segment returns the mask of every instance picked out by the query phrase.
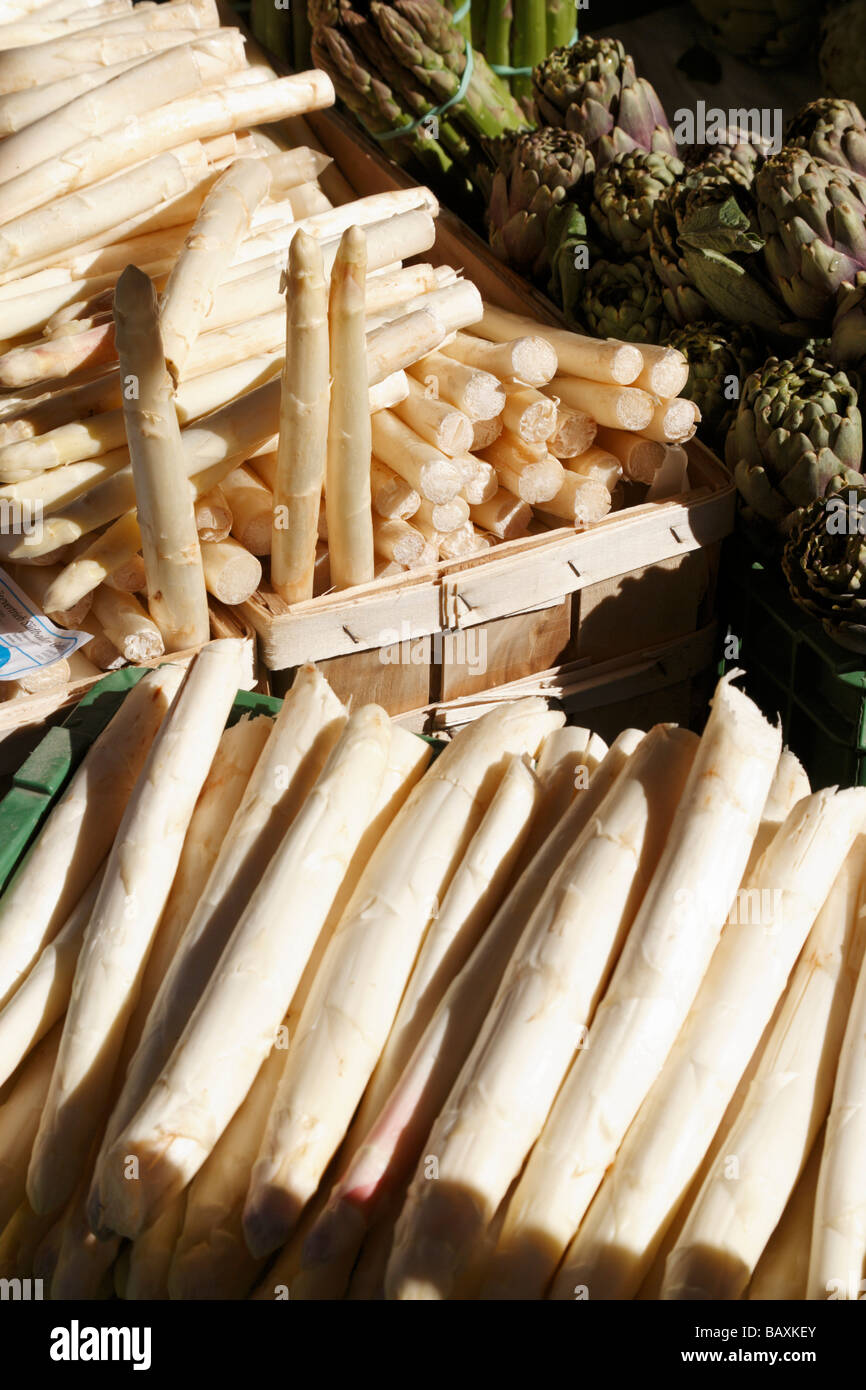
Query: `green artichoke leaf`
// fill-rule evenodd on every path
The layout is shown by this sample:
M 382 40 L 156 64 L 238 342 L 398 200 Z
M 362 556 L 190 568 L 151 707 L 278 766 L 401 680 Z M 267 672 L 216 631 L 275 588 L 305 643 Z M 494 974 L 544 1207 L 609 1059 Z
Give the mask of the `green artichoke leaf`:
M 708 249 L 698 250 L 687 246 L 684 255 L 684 262 L 691 281 L 715 313 L 734 323 L 749 324 L 771 334 L 779 334 L 785 331 L 787 319 L 786 313 L 748 270 L 728 256 Z
M 685 218 L 678 234 L 679 244 L 699 250 L 741 254 L 753 254 L 763 250 L 765 240 L 754 227 L 733 196 L 720 204 L 698 207 Z

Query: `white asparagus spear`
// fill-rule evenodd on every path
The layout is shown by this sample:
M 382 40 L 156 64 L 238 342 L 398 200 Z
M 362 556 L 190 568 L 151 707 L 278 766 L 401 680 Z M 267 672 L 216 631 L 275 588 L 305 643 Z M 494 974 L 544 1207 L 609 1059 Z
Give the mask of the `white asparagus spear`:
M 43 17 L 37 14 L 25 19 L 7 21 L 0 26 L 0 50 L 23 48 L 56 39 L 80 35 L 86 30 L 98 27 L 121 17 L 129 17 L 132 10 L 131 0 L 104 0 L 99 6 L 82 11 L 77 14 L 54 17 Z
M 550 383 L 549 392 L 571 408 L 588 413 L 599 425 L 639 432 L 645 431 L 652 421 L 655 408 L 654 398 L 645 392 L 633 387 L 628 387 L 563 376 L 558 376 Z
M 146 592 L 146 576 L 143 559 L 140 555 L 136 554 L 126 561 L 105 578 L 105 585 L 109 588 L 128 593 L 136 594 Z
M 158 1203 L 173 1196 L 196 1174 L 240 1105 L 272 1043 L 374 805 L 384 775 L 391 732 L 387 717 L 377 706 L 366 706 L 351 716 L 323 772 L 292 825 L 280 852 L 268 866 L 154 1090 L 103 1159 L 100 1186 L 106 1226 L 135 1235 L 152 1218 Z M 281 929 L 286 895 L 292 891 L 297 905 L 300 890 L 306 899 L 290 934 Z M 124 1154 L 137 1154 L 142 1178 L 135 1191 L 124 1178 Z M 227 1071 L 220 1059 L 228 1047 L 234 1063 Z M 203 1110 L 201 1096 L 209 1099 Z
M 42 566 L 19 566 L 11 575 L 24 592 L 54 621 L 64 627 L 75 629 L 86 618 L 91 606 L 89 597 L 64 610 L 57 610 L 46 608 L 46 596 L 60 572 L 58 568 L 52 565 Z
M 274 479 L 271 548 L 271 581 L 276 592 L 288 604 L 312 597 L 318 515 L 328 451 L 329 393 L 329 339 L 326 284 L 320 248 L 311 237 L 301 234 L 293 239 L 289 253 L 286 324 L 286 352 L 281 386 L 280 435 Z
M 368 315 L 375 316 L 389 309 L 399 309 L 410 300 L 425 294 L 436 287 L 436 269 L 429 263 L 413 263 L 372 276 L 368 285 L 366 304 Z
M 178 667 L 164 667 L 145 676 L 126 697 L 120 709 L 91 748 L 0 901 L 0 1000 L 7 1001 L 24 975 L 73 910 L 111 846 L 129 798 L 160 725 L 180 685 L 184 672 Z
M 371 466 L 371 483 L 372 505 L 375 512 L 385 519 L 399 519 L 408 520 L 417 513 L 421 503 L 421 496 L 386 464 L 374 457 Z
M 196 499 L 194 508 L 197 529 L 201 543 L 223 540 L 231 533 L 232 516 L 222 488 L 218 486 L 202 496 Z M 135 591 L 139 591 L 141 585 Z
M 74 1298 L 93 1300 L 109 1296 L 111 1289 L 111 1270 L 120 1249 L 120 1241 L 115 1238 L 105 1241 L 99 1239 L 88 1229 L 85 1210 L 86 1180 L 82 1178 L 61 1216 L 61 1231 L 51 1275 L 50 1291 L 52 1300 L 57 1301 Z
M 807 1296 L 812 1299 L 862 1299 L 866 1272 L 866 1189 L 863 1178 L 864 1131 L 866 1123 L 866 965 L 862 965 L 845 1030 L 829 1115 L 815 1200 Z
M 346 711 L 314 666 L 301 667 L 277 717 L 269 739 L 257 763 L 182 940 L 161 985 L 108 1126 L 104 1150 L 138 1109 L 178 1040 L 248 900 L 307 797 L 345 725 Z M 99 1165 L 91 1198 L 94 1227 L 98 1224 Z
M 4 1227 L 25 1196 L 26 1174 L 32 1148 L 49 1088 L 60 1044 L 61 1024 L 57 1023 L 28 1056 L 13 1079 L 11 1088 L 0 1108 L 0 1228 Z
M 784 1212 L 757 1265 L 745 1295 L 750 1301 L 800 1301 L 806 1299 L 809 1261 L 816 1193 L 821 1161 L 824 1133 L 823 1128 L 814 1144 L 806 1166 L 788 1202 Z
M 153 1223 L 128 1248 L 129 1262 L 122 1297 L 130 1301 L 169 1300 L 169 1279 L 172 1257 L 182 1231 L 187 1198 L 187 1194 L 183 1193 L 164 1208 Z
M 509 1205 L 497 1251 L 497 1285 L 510 1295 L 541 1294 L 556 1269 L 627 1129 L 658 1074 L 695 997 L 746 866 L 781 749 L 780 732 L 771 728 L 753 703 L 725 678 L 717 687 L 704 734 L 667 841 L 609 987 L 591 1027 L 587 1048 L 577 1055 Z
M 178 382 L 194 342 L 211 307 L 214 291 L 248 229 L 253 211 L 269 193 L 270 173 L 262 160 L 243 159 L 233 163 L 217 181 L 206 197 L 160 297 L 159 318 L 165 358 L 174 383 Z
M 372 1129 L 348 1156 L 327 1205 L 304 1242 L 302 1267 L 291 1289 L 293 1298 L 339 1297 L 344 1291 L 364 1235 L 392 1193 L 404 1191 L 423 1144 L 471 1048 L 525 925 L 559 868 L 563 858 L 587 824 L 643 736 L 635 731 L 624 731 L 599 768 L 588 750 L 585 757 L 591 783 L 577 793 L 573 805 L 541 843 L 468 961 L 447 990 L 407 1066 Z M 547 787 L 539 820 L 561 804 L 559 789 Z M 273 1271 L 278 1278 L 282 1260 Z
M 505 403 L 505 392 L 497 377 L 491 373 L 468 366 L 439 352 L 432 352 L 409 369 L 410 373 L 424 388 L 431 398 L 444 400 L 461 411 L 472 421 L 489 419 L 500 415 Z
M 860 834 L 849 855 L 814 926 L 796 968 L 753 1079 L 719 1157 L 708 1174 L 666 1263 L 661 1298 L 667 1299 L 741 1296 L 800 1176 L 830 1104 L 836 1067 L 866 942 L 861 885 L 866 859 L 866 837 Z M 862 818 L 866 793 L 857 788 L 835 794 Z M 737 1181 L 729 1179 L 728 1155 L 736 1157 Z
M 274 507 L 273 498 L 270 490 L 249 468 L 241 467 L 230 471 L 223 480 L 221 486 L 232 514 L 232 534 L 251 553 L 258 556 L 267 554 L 270 548 Z
M 569 853 L 526 926 L 474 1048 L 431 1133 L 426 1149 L 436 1156 L 441 1183 L 429 1183 L 422 1169 L 417 1172 L 398 1225 L 387 1277 L 388 1295 L 402 1299 L 464 1297 L 474 1291 L 484 1251 L 483 1235 L 542 1128 L 576 1050 L 579 1056 L 596 1007 L 635 915 L 670 827 L 696 753 L 697 737 L 673 726 L 657 726 L 644 740 Z M 471 1212 L 461 1194 L 472 1188 Z
M 503 487 L 499 487 L 495 494 L 487 501 L 470 507 L 470 514 L 473 522 L 503 540 L 509 540 L 526 534 L 532 517 L 531 508 L 527 503 Z
M 148 110 L 85 140 L 8 180 L 4 181 L 4 222 L 22 217 L 45 204 L 54 184 L 58 196 L 93 186 L 132 165 L 138 165 L 186 142 L 218 138 L 251 124 L 288 118 L 300 111 L 320 108 L 333 103 L 333 88 L 326 73 L 317 70 L 244 87 L 213 89 Z M 254 162 L 266 169 L 264 160 Z
M 858 832 L 859 808 L 825 791 L 802 800 L 792 811 L 737 894 L 732 919 L 725 928 L 685 1024 L 659 1076 L 625 1138 L 614 1163 L 568 1251 L 553 1285 L 553 1298 L 573 1299 L 575 1286 L 586 1285 L 595 1298 L 633 1297 L 648 1271 L 666 1229 L 682 1201 L 778 1001 L 808 933 Z M 675 1153 L 671 1151 L 670 1135 L 679 1135 Z
M 39 1216 L 33 1212 L 25 1198 L 13 1214 L 0 1235 L 0 1278 L 17 1278 L 33 1277 L 34 1257 L 36 1250 L 55 1223 L 54 1214 L 47 1217 Z
M 365 583 L 373 579 L 374 555 L 370 483 L 371 429 L 365 366 L 365 284 L 367 269 L 366 239 L 362 229 L 350 226 L 343 235 L 331 278 L 329 314 L 331 391 L 327 441 L 326 509 L 328 521 L 331 583 L 338 589 Z
M 86 387 L 71 387 L 20 417 L 27 426 L 27 434 L 19 441 L 25 448 L 4 447 L 0 456 L 0 469 L 5 477 L 27 476 L 82 460 L 91 460 L 125 444 L 125 435 L 119 374 L 113 372 Z M 206 414 L 267 380 L 280 369 L 277 355 L 263 355 L 204 374 L 181 384 L 174 397 L 179 421 L 185 424 Z
M 372 448 L 377 459 L 385 463 L 424 499 L 435 503 L 451 501 L 459 493 L 462 483 L 462 474 L 455 463 L 421 438 L 392 411 L 381 411 L 372 418 Z
M 612 340 L 600 340 L 538 323 L 527 317 L 486 304 L 483 320 L 472 329 L 475 333 L 494 342 L 507 342 L 523 334 L 540 335 L 554 348 L 558 358 L 560 372 L 603 383 L 629 385 L 636 381 L 643 368 L 642 352 L 637 346 Z
M 525 443 L 543 443 L 549 441 L 557 427 L 557 407 L 554 401 L 531 386 L 509 385 L 506 389 L 506 401 L 502 418 L 504 426 Z
M 183 687 L 154 742 L 118 830 L 78 962 L 58 1058 L 28 1171 L 28 1198 L 36 1211 L 55 1210 L 65 1203 L 82 1175 L 94 1129 L 103 1119 L 122 1038 L 135 1004 L 140 978 L 176 870 L 188 824 L 242 677 L 244 641 L 226 638 L 203 649 L 192 666 Z
M 471 447 L 473 451 L 487 448 L 499 438 L 504 428 L 502 416 L 487 420 L 480 420 L 472 422 L 472 443 Z
M 684 353 L 670 347 L 645 344 L 640 349 L 644 364 L 643 369 L 635 384 L 639 387 L 662 399 L 671 399 L 679 396 L 687 383 L 689 372 L 689 363 Z
M 206 591 L 192 495 L 180 463 L 180 431 L 172 398 L 171 383 L 162 350 L 156 296 L 151 280 L 134 267 L 128 267 L 118 281 L 114 305 L 121 379 L 136 382 L 135 392 L 125 393 L 124 410 L 147 580 L 149 607 L 169 652 L 186 649 L 207 641 L 210 630 Z
M 20 1063 L 65 1012 L 71 990 L 76 960 L 103 876 L 98 871 L 61 930 L 45 948 L 19 988 L 0 1012 L 0 1086 L 4 1085 Z
M 178 866 L 142 978 L 136 1005 L 124 1044 L 124 1062 L 129 1059 L 129 1037 L 140 1040 L 146 1020 L 182 938 L 202 896 L 235 814 L 244 797 L 255 767 L 272 730 L 272 721 L 266 716 L 245 717 L 224 731 L 192 814 Z
M 245 602 L 259 589 L 262 579 L 262 566 L 260 560 L 231 536 L 221 540 L 201 543 L 202 561 L 207 591 L 227 606 L 236 606 Z
M 641 427 L 646 438 L 658 443 L 684 443 L 693 437 L 696 432 L 701 419 L 701 412 L 693 402 L 684 398 L 677 398 L 669 401 L 664 400 L 656 406 L 651 419 L 646 426 Z
M 604 482 L 585 477 L 569 469 L 565 469 L 559 491 L 542 505 L 546 512 L 577 527 L 585 527 L 603 519 L 611 509 L 611 492 Z
M 241 1214 L 250 1172 L 283 1067 L 292 1024 L 288 1020 L 282 1027 L 280 1041 L 271 1048 L 247 1094 L 187 1191 L 185 1216 L 171 1259 L 168 1281 L 169 1294 L 174 1300 L 246 1298 L 262 1264 L 251 1254 L 243 1241 Z
M 403 402 L 409 394 L 409 380 L 404 369 L 400 369 L 392 372 L 381 380 L 371 385 L 369 389 L 369 407 L 371 415 L 381 410 L 392 409 Z
M 132 56 L 193 39 L 197 30 L 218 28 L 219 22 L 216 6 L 209 0 L 191 0 L 187 3 L 165 5 L 118 18 L 98 26 L 97 31 L 88 35 L 70 35 L 0 54 L 0 92 L 10 92 L 56 80 L 84 68 L 105 66 Z
M 400 519 L 386 520 L 374 514 L 373 521 L 373 533 L 375 554 L 400 564 L 409 566 L 417 564 L 423 555 L 425 544 L 425 537 L 412 524 Z
M 140 53 L 110 65 L 84 69 L 71 75 L 11 93 L 0 95 L 0 135 L 9 136 L 50 115 L 62 107 L 114 79 L 150 58 L 153 50 Z M 234 48 L 237 63 L 243 63 L 243 45 L 239 34 L 234 31 L 222 30 L 207 37 L 222 40 L 221 49 L 228 61 L 230 52 Z M 194 32 L 187 35 L 188 41 L 194 42 L 198 37 Z
M 381 1052 L 420 944 L 461 857 L 504 771 L 502 763 L 509 752 L 534 752 L 544 736 L 563 719 L 547 712 L 543 700 L 527 700 L 493 711 L 459 733 L 416 788 L 374 852 L 330 944 L 298 1026 L 251 1181 L 244 1217 L 245 1236 L 253 1253 L 264 1254 L 282 1244 L 315 1189 L 346 1130 Z M 332 1022 L 326 1037 L 319 1023 L 324 1012 Z M 314 1078 L 329 1077 L 326 1099 Z M 320 1119 L 312 1133 L 308 1117 L 315 1113 Z
M 133 594 L 101 586 L 93 593 L 93 612 L 105 635 L 126 661 L 139 664 L 154 661 L 164 654 L 164 643 L 159 629 Z
M 652 482 L 666 455 L 664 445 L 628 431 L 617 429 L 598 429 L 595 441 L 597 445 L 615 455 L 621 461 L 624 476 L 633 481 L 648 484 Z
M 440 318 L 428 309 L 423 308 L 399 316 L 379 326 L 372 326 L 367 338 L 369 378 L 371 382 L 380 379 L 385 371 L 395 368 L 408 368 L 422 356 L 440 345 L 446 336 L 447 329 Z
M 180 45 L 153 56 L 119 74 L 93 91 L 86 92 L 6 139 L 0 147 L 0 180 L 7 180 L 74 146 L 81 140 L 103 134 L 120 120 L 137 115 L 196 90 L 199 86 L 223 76 L 242 62 L 242 51 L 239 44 L 227 42 L 223 33 L 215 35 L 207 34 L 189 44 Z
M 423 741 L 395 726 L 392 731 L 388 763 L 372 818 L 359 843 L 297 991 L 275 1047 L 263 1065 L 244 1102 L 189 1188 L 183 1233 L 172 1263 L 171 1292 L 174 1298 L 221 1298 L 245 1296 L 262 1261 L 252 1259 L 243 1239 L 242 1214 L 251 1167 L 259 1147 L 285 1059 L 285 1051 L 333 931 L 371 853 L 426 768 L 432 751 Z
M 116 223 L 140 216 L 156 205 L 180 198 L 191 192 L 207 173 L 207 161 L 201 145 L 194 142 L 171 152 L 163 153 L 125 173 L 120 173 L 91 189 L 72 193 L 0 226 L 0 270 L 7 271 L 61 252 L 74 244 L 101 235 Z
M 492 800 L 459 865 L 421 947 L 391 1031 L 353 1123 L 362 1138 L 379 1113 L 414 1050 L 447 987 L 465 963 L 500 904 L 510 880 L 512 871 L 529 833 L 531 822 L 541 798 L 541 785 L 523 757 L 514 755 Z
M 577 411 L 557 403 L 556 416 L 556 427 L 548 442 L 550 450 L 555 456 L 563 460 L 576 456 L 584 452 L 595 442 L 598 426 L 591 416 L 581 411 Z
M 459 333 L 443 350 L 444 354 L 473 367 L 490 372 L 505 383 L 517 383 L 527 386 L 538 387 L 547 385 L 557 372 L 557 354 L 553 347 L 541 336 L 523 336 L 508 342 L 493 344 L 466 333 Z

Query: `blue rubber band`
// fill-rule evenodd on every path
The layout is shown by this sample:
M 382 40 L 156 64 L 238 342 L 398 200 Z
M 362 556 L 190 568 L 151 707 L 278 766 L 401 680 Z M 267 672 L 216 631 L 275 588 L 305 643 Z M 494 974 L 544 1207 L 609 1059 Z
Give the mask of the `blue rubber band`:
M 432 109 L 411 123 L 386 132 L 374 133 L 374 138 L 381 143 L 412 135 L 423 125 L 429 121 L 437 119 L 453 106 L 464 98 L 471 80 L 474 68 L 474 54 L 470 40 L 467 38 L 465 46 L 466 62 L 459 86 L 452 97 L 438 107 Z
M 472 4 L 472 0 L 465 0 L 465 2 L 458 10 L 453 13 L 453 23 L 458 23 L 471 12 Z
M 489 64 L 492 71 L 498 76 L 505 77 L 530 75 L 533 71 L 533 67 L 517 67 L 493 64 Z

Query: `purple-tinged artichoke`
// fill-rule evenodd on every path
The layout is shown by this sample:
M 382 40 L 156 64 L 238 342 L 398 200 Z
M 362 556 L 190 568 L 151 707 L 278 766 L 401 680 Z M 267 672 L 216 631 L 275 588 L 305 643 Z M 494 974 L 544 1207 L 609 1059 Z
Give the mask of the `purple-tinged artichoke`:
M 635 255 L 625 265 L 602 260 L 596 261 L 586 275 L 578 307 L 578 323 L 595 336 L 634 342 L 656 344 L 664 341 L 672 326 L 664 309 L 662 289 L 648 259 Z
M 542 123 L 575 131 L 583 136 L 600 169 L 617 154 L 635 150 L 656 151 L 675 156 L 677 151 L 672 131 L 655 89 L 646 79 L 637 77 L 632 59 L 617 39 L 583 36 L 573 45 L 555 49 L 533 72 L 534 95 Z
M 757 229 L 751 192 L 709 164 L 693 169 L 662 193 L 654 206 L 649 253 L 656 272 L 665 288 L 665 305 L 673 321 L 683 326 L 695 321 L 727 320 L 735 324 L 749 325 L 775 337 L 787 333 L 789 316 L 765 276 L 759 254 L 765 244 Z
M 830 347 L 830 357 L 839 367 L 866 369 L 866 272 L 859 272 L 854 282 L 843 286 L 838 297 Z
M 676 157 L 660 153 L 637 151 L 617 156 L 596 173 L 590 210 L 590 217 L 607 245 L 627 255 L 642 254 L 648 252 L 653 209 L 660 195 L 684 174 L 684 166 Z
M 855 101 L 835 98 L 821 98 L 803 107 L 791 120 L 786 130 L 785 145 L 805 149 L 812 156 L 854 171 L 862 176 L 866 176 L 866 121 Z
M 757 364 L 759 357 L 757 340 L 751 330 L 724 323 L 693 322 L 686 327 L 673 330 L 665 339 L 666 343 L 684 354 L 689 364 L 689 378 L 681 394 L 699 406 L 702 419 L 700 429 L 701 437 L 714 446 L 723 446 L 725 438 L 737 411 L 739 398 L 746 379 Z
M 590 180 L 595 170 L 594 161 L 581 137 L 571 132 L 555 129 L 542 130 L 503 137 L 487 146 L 497 165 L 488 211 L 489 238 L 492 249 L 499 258 L 522 272 L 538 276 L 548 264 L 546 245 L 549 219 L 553 209 L 576 198 L 586 180 Z
M 855 484 L 848 484 L 837 493 L 814 501 L 798 515 L 784 547 L 782 564 L 792 598 L 806 612 L 820 621 L 829 636 L 851 651 L 866 652 L 866 481 Z
M 766 161 L 756 176 L 755 185 L 759 223 L 766 242 L 764 258 L 770 277 L 794 317 L 819 324 L 830 321 L 838 292 L 844 282 L 853 282 L 857 272 L 866 269 L 866 179 L 856 173 L 811 156 L 806 149 L 786 148 Z
M 773 357 L 748 377 L 742 392 L 737 415 L 726 440 L 726 458 L 748 512 L 771 522 L 778 532 L 788 533 L 800 509 L 850 483 L 858 485 L 865 482 L 860 473 L 863 451 L 863 433 L 856 386 L 848 376 L 805 349 L 792 359 L 781 360 Z

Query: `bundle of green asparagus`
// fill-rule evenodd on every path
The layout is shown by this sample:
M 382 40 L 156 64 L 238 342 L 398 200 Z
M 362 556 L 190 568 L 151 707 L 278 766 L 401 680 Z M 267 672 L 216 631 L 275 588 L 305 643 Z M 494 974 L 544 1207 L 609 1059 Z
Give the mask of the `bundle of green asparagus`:
M 486 164 L 480 142 L 526 126 L 526 119 L 505 85 L 492 71 L 482 54 L 471 49 L 448 9 L 437 0 L 396 0 L 395 4 L 355 3 L 351 0 L 310 0 L 310 13 L 313 29 L 312 53 L 316 64 L 330 74 L 339 97 L 396 160 L 415 159 L 429 181 L 472 221 L 481 222 Z
M 166 665 L 138 682 L 90 751 L 0 901 L 0 1277 L 42 1276 L 55 1298 L 294 1299 L 614 1298 L 804 1298 L 858 1298 L 866 1247 L 866 1184 L 864 1180 L 866 791 L 814 792 L 775 728 L 727 677 L 718 685 L 702 737 L 673 725 L 624 730 L 610 747 L 534 698 L 499 705 L 460 731 L 438 756 L 371 704 L 348 713 L 313 666 L 301 668 L 279 714 L 225 726 L 239 680 L 239 643 L 207 645 L 186 675 Z

